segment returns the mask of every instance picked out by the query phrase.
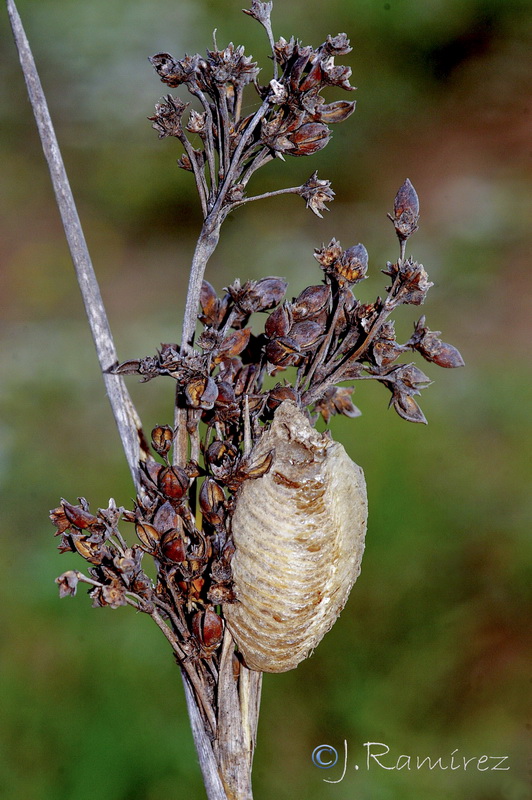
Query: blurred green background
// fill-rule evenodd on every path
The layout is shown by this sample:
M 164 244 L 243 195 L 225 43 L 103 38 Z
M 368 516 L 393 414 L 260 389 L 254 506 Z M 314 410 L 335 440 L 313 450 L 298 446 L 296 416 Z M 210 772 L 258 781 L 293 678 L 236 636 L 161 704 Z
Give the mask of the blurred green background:
M 355 401 L 364 413 L 360 420 L 333 419 L 331 428 L 366 472 L 371 512 L 362 574 L 338 623 L 313 656 L 292 673 L 266 677 L 254 773 L 255 799 L 525 800 L 530 797 L 531 710 L 530 546 L 530 266 L 526 264 L 531 120 L 529 55 L 532 4 L 524 0 L 332 0 L 316 8 L 301 0 L 279 0 L 274 11 L 274 33 L 317 45 L 330 33 L 346 30 L 355 48 L 349 56 L 358 103 L 354 117 L 339 127 L 326 151 L 310 158 L 268 165 L 253 184 L 257 192 L 300 183 L 314 170 L 332 180 L 337 197 L 323 222 L 312 216 L 297 197 L 282 197 L 240 210 L 228 220 L 207 276 L 218 290 L 237 277 L 286 276 L 291 297 L 320 278 L 312 249 L 336 235 L 346 247 L 362 240 L 370 254 L 371 275 L 359 292 L 369 303 L 386 285 L 379 270 L 398 253 L 387 215 L 398 187 L 408 175 L 421 197 L 421 227 L 409 248 L 435 283 L 424 309 L 429 324 L 462 351 L 467 368 L 453 372 L 425 366 L 434 383 L 420 400 L 430 426 L 409 425 L 386 408 L 386 391 L 367 382 L 356 388 Z M 143 800 L 204 797 L 178 674 L 166 643 L 149 620 L 126 609 L 93 610 L 84 594 L 59 602 L 54 577 L 79 562 L 56 551 L 47 513 L 62 497 L 86 496 L 96 508 L 112 497 L 127 506 L 133 493 L 104 392 L 5 13 L 0 14 L 1 273 L 0 486 L 2 494 L 0 796 L 9 800 Z M 122 359 L 143 356 L 178 336 L 188 266 L 200 221 L 190 175 L 177 169 L 177 142 L 157 139 L 146 119 L 164 90 L 145 57 L 163 49 L 179 56 L 208 48 L 216 26 L 218 44 L 244 43 L 270 73 L 265 36 L 235 0 L 90 0 L 20 0 L 19 5 L 38 64 Z M 448 758 L 508 756 L 509 770 L 389 770 L 365 763 L 365 741 L 388 744 L 387 766 L 403 754 Z M 128 382 L 147 429 L 171 419 L 172 386 L 163 380 L 140 386 L 132 377 Z M 328 772 L 314 767 L 310 754 L 321 743 L 337 748 L 340 763 Z M 408 335 L 419 309 L 406 307 L 396 315 L 400 334 Z M 328 784 L 340 777 L 345 739 L 349 758 L 343 782 Z

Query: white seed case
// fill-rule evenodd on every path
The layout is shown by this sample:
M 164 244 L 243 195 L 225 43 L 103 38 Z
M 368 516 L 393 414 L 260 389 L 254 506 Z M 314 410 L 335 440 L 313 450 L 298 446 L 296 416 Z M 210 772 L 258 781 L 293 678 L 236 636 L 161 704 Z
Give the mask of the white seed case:
M 363 470 L 350 459 L 342 445 L 313 429 L 304 415 L 294 403 L 285 400 L 277 409 L 270 429 L 262 436 L 254 450 L 254 461 L 274 449 L 275 455 L 269 472 L 260 478 L 246 480 L 237 498 L 232 523 L 235 552 L 232 565 L 237 603 L 224 605 L 224 616 L 248 668 L 268 672 L 283 672 L 295 667 L 310 654 L 334 623 L 346 603 L 350 590 L 360 571 L 367 521 L 367 498 Z

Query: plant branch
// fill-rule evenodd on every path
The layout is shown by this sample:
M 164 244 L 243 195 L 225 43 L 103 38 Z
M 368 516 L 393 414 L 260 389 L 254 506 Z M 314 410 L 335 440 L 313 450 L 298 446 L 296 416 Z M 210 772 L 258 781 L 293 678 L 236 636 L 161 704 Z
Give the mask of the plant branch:
M 213 212 L 217 212 L 221 209 L 227 193 L 234 179 L 237 177 L 238 169 L 241 165 L 241 158 L 251 136 L 255 129 L 267 112 L 270 106 L 270 104 L 268 96 L 263 102 L 247 126 L 237 147 L 233 155 L 228 173 L 224 176 L 224 180 L 217 197 Z
M 259 169 L 274 158 L 268 148 L 263 148 L 253 159 L 242 175 L 241 182 L 244 186 L 246 186 L 253 174 Z
M 212 111 L 210 104 L 204 93 L 199 88 L 195 88 L 193 93 L 200 101 L 204 109 L 206 116 L 206 136 L 205 149 L 207 158 L 207 162 L 209 170 L 210 186 L 210 191 L 209 200 L 214 197 L 217 184 L 215 159 L 214 156 L 213 121 Z
M 118 361 L 117 355 L 109 324 L 68 179 L 36 66 L 21 20 L 13 0 L 6 0 L 7 8 L 20 61 L 45 156 L 47 161 L 57 202 L 88 319 L 107 392 L 132 477 L 138 489 L 138 461 L 146 457 L 148 448 L 143 435 L 140 420 L 121 376 L 109 374 L 108 370 Z
M 305 404 L 309 405 L 317 400 L 329 387 L 342 380 L 342 374 L 347 363 L 360 360 L 390 314 L 394 309 L 395 306 L 387 298 L 381 310 L 363 341 L 354 351 L 348 352 L 338 365 L 324 378 L 322 382 L 312 389 L 305 392 L 302 399 Z
M 219 772 L 211 741 L 206 733 L 203 719 L 199 710 L 194 692 L 187 674 L 183 668 L 181 671 L 187 706 L 193 736 L 207 795 L 209 800 L 228 800 Z
M 277 190 L 246 198 L 240 201 L 231 204 L 231 209 L 234 209 L 250 202 L 269 198 L 285 194 L 300 194 L 302 186 L 297 187 L 292 187 L 284 189 Z
M 338 292 L 337 303 L 329 328 L 321 345 L 315 357 L 311 363 L 308 373 L 305 377 L 308 387 L 311 386 L 312 380 L 317 368 L 324 360 L 328 352 L 336 327 L 338 319 L 344 307 L 346 293 L 344 289 L 340 288 Z
M 179 137 L 182 144 L 189 159 L 193 171 L 204 219 L 208 213 L 208 189 L 206 183 L 204 171 L 198 163 L 195 150 L 184 133 Z
M 223 145 L 221 149 L 221 158 L 223 165 L 223 171 L 224 175 L 227 175 L 229 171 L 230 159 L 230 127 L 229 114 L 227 104 L 227 98 L 223 87 L 219 87 L 219 91 L 220 101 L 219 106 L 221 114 L 221 125 L 220 140 Z
M 201 704 L 204 713 L 214 736 L 216 732 L 216 720 L 211 705 L 205 695 L 203 686 L 196 672 L 193 668 L 191 661 L 187 659 L 175 635 L 161 617 L 157 610 L 153 609 L 150 613 L 150 615 L 167 639 L 178 658 L 183 670 L 186 672 L 187 677 L 194 689 L 195 695 L 197 699 Z
M 226 628 L 220 658 L 218 692 L 218 734 L 215 743 L 215 750 L 218 762 L 222 765 L 222 778 L 228 797 L 237 800 L 252 800 L 251 779 L 251 770 L 258 718 L 262 673 L 249 670 L 240 663 L 238 677 L 235 677 L 233 668 L 234 642 L 230 632 Z

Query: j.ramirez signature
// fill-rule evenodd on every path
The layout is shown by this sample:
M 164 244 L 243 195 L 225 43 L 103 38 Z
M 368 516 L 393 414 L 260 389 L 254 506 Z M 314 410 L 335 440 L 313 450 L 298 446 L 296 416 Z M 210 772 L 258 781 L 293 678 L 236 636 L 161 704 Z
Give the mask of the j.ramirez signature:
M 476 755 L 472 756 L 459 755 L 458 747 L 448 755 L 435 757 L 403 754 L 396 756 L 390 754 L 390 747 L 383 742 L 366 742 L 362 745 L 366 749 L 365 762 L 366 769 L 378 768 L 388 770 L 419 770 L 423 769 L 434 770 L 460 770 L 475 769 L 479 771 L 506 771 L 510 769 L 507 756 Z M 336 749 L 330 745 L 324 744 L 315 748 L 312 754 L 312 762 L 321 769 L 330 769 L 336 765 L 339 757 Z M 323 779 L 330 783 L 340 783 L 346 775 L 348 757 L 348 749 L 347 740 L 344 740 L 344 760 L 342 776 L 337 780 Z M 359 764 L 354 764 L 354 770 L 360 769 Z

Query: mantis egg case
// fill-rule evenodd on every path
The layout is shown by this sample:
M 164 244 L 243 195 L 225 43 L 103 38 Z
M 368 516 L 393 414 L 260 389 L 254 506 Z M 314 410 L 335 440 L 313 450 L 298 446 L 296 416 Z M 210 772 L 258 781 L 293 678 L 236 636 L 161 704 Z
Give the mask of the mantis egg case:
M 284 401 L 276 410 L 271 426 L 263 435 L 254 449 L 254 457 L 259 458 L 274 449 L 274 458 L 269 472 L 258 479 L 246 480 L 237 495 L 232 523 L 235 552 L 231 565 L 237 603 L 224 605 L 224 616 L 247 666 L 252 669 L 268 672 L 281 672 L 294 668 L 311 653 L 334 623 L 346 603 L 350 590 L 360 571 L 367 521 L 367 498 L 363 470 L 350 459 L 342 445 L 313 429 L 300 409 L 292 401 Z

